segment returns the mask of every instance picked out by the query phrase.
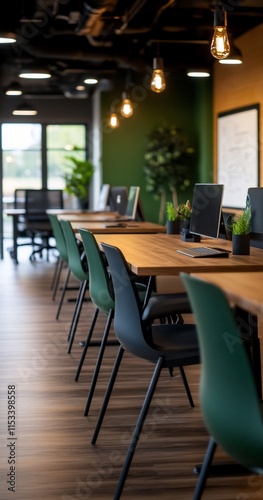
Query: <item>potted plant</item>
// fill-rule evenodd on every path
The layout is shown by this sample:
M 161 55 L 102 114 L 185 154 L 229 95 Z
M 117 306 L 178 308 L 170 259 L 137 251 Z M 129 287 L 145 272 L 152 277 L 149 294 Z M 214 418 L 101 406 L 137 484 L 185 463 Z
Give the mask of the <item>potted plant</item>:
M 179 220 L 177 210 L 172 202 L 167 202 L 166 205 L 166 213 L 167 217 L 166 226 L 166 230 L 167 234 L 178 234 L 179 232 Z
M 227 222 L 226 228 L 232 233 L 232 253 L 236 255 L 249 255 L 250 251 L 250 238 L 251 226 L 250 222 L 251 218 L 251 206 L 249 202 L 248 202 L 245 209 L 238 215 L 234 216 L 230 216 L 230 222 Z
M 94 168 L 91 161 L 88 159 L 82 160 L 80 156 L 74 155 L 68 155 L 64 158 L 68 162 L 66 166 L 68 171 L 64 174 L 65 186 L 65 190 L 68 194 L 76 196 L 78 200 L 80 208 L 88 208 L 88 201 L 89 193 L 88 193 L 90 182 L 94 172 Z M 73 150 L 78 150 L 78 148 L 74 146 Z
M 191 208 L 190 202 L 188 199 L 185 203 L 181 204 L 178 205 L 177 210 L 178 218 L 180 222 L 180 227 L 181 231 L 183 229 L 188 230 L 190 225 L 191 211 L 192 211 Z
M 168 194 L 172 194 L 173 202 L 176 207 L 177 203 L 177 193 L 189 189 L 191 181 L 191 168 L 193 157 L 194 149 L 188 145 L 188 141 L 185 135 L 179 128 L 174 125 L 166 125 L 158 127 L 150 133 L 146 152 L 144 156 L 145 163 L 144 167 L 146 191 L 152 193 L 155 199 L 160 200 L 159 223 L 163 221 L 167 196 Z

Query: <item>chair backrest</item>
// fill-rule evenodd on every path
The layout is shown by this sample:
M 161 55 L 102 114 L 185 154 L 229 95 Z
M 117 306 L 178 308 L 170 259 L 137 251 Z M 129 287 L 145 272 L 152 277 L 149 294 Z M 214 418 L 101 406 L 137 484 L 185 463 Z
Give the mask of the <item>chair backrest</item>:
M 17 209 L 25 209 L 25 202 L 26 194 L 25 196 L 26 191 L 27 190 L 23 189 L 17 188 L 19 189 L 15 189 L 14 194 L 14 208 Z
M 115 305 L 113 287 L 103 256 L 93 235 L 90 231 L 79 228 L 79 232 L 81 236 L 84 248 L 88 263 L 89 271 L 89 293 L 92 300 L 96 307 L 108 314 L 111 309 L 114 309 Z
M 263 467 L 263 424 L 256 387 L 250 361 L 236 322 L 233 313 L 223 292 L 216 286 L 185 274 L 181 274 L 184 283 L 189 296 L 195 318 L 200 346 L 201 363 L 200 398 L 202 411 L 207 428 L 217 443 L 231 456 L 240 463 L 253 470 L 259 467 Z
M 148 323 L 142 321 L 142 306 L 136 286 L 135 281 L 132 277 L 125 258 L 120 250 L 116 247 L 110 245 L 102 244 L 102 247 L 108 261 L 114 289 L 115 303 L 114 330 L 119 341 L 127 351 L 136 356 L 154 362 L 156 362 L 160 355 L 159 351 L 151 346 L 147 339 L 151 337 L 150 331 L 147 331 L 150 327 Z
M 59 189 L 57 190 L 42 189 L 38 190 L 34 189 L 25 189 L 25 208 L 28 220 L 31 221 L 35 220 L 40 221 L 49 221 L 46 211 L 48 209 L 63 209 L 63 191 Z
M 52 214 L 48 215 L 50 221 L 53 233 L 56 243 L 56 247 L 63 262 L 68 263 L 68 255 L 66 243 L 63 231 L 60 223 L 56 215 Z
M 65 220 L 60 220 L 60 222 L 65 239 L 67 248 L 68 258 L 68 264 L 70 269 L 72 273 L 75 277 L 77 279 L 81 282 L 83 282 L 89 279 L 89 274 L 88 269 L 86 265 L 86 259 L 82 259 L 81 256 L 80 248 L 78 244 L 76 239 L 75 234 L 69 221 Z

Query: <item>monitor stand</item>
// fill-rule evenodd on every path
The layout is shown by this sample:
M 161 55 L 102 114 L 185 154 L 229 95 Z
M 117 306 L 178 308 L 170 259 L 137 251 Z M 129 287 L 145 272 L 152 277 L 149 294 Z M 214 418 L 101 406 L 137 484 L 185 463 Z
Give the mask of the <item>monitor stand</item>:
M 181 239 L 182 241 L 191 242 L 200 242 L 201 240 L 201 239 L 200 235 L 195 234 L 191 233 L 190 232 L 188 228 L 186 229 L 182 229 L 181 234 Z

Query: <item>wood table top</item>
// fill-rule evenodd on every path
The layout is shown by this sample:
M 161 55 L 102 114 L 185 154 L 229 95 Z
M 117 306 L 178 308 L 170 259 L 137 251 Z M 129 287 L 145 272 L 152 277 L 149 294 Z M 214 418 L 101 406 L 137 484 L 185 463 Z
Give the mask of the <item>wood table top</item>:
M 152 233 L 162 233 L 166 232 L 166 228 L 164 226 L 150 222 L 130 221 L 126 222 L 110 221 L 99 222 L 91 221 L 81 221 L 77 222 L 71 222 L 71 226 L 76 233 L 78 232 L 79 228 L 87 229 L 95 234 L 125 234 Z
M 132 271 L 138 275 L 152 276 L 163 275 L 176 275 L 181 272 L 192 273 L 196 273 L 200 272 L 204 273 L 241 272 L 263 271 L 263 250 L 256 248 L 251 248 L 251 252 L 249 256 L 230 255 L 226 258 L 192 258 L 179 253 L 175 250 L 185 248 L 191 248 L 195 246 L 216 246 L 230 250 L 232 249 L 231 241 L 221 239 L 215 240 L 202 239 L 201 243 L 191 243 L 182 241 L 180 235 L 154 234 L 128 234 L 124 235 L 114 234 L 95 234 L 96 239 L 99 244 L 103 242 L 120 248 L 129 264 Z
M 263 278 L 263 272 L 246 272 L 228 273 L 222 272 L 224 273 L 194 273 L 193 275 L 201 279 L 214 284 L 221 288 L 227 296 L 229 300 L 239 307 L 256 315 L 263 313 L 263 290 L 262 286 Z

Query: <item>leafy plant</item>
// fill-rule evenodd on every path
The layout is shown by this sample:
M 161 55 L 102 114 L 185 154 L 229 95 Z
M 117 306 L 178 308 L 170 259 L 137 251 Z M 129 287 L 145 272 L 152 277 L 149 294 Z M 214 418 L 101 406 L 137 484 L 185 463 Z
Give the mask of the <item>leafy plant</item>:
M 172 202 L 167 202 L 166 205 L 166 210 L 167 220 L 174 221 L 179 218 L 178 217 L 177 210 L 175 208 Z
M 64 174 L 65 186 L 65 191 L 70 194 L 76 196 L 79 200 L 86 201 L 88 194 L 88 189 L 92 177 L 94 172 L 94 167 L 89 159 L 84 160 L 79 158 L 80 157 L 72 155 L 68 155 L 64 158 L 72 164 L 68 167 L 68 171 Z M 74 151 L 78 149 L 77 147 L 74 147 Z
M 238 235 L 245 235 L 251 232 L 251 226 L 250 222 L 251 218 L 251 207 L 250 203 L 248 203 L 245 209 L 240 215 L 236 216 L 230 216 L 230 220 L 226 225 L 228 230 L 232 231 L 233 234 Z
M 191 207 L 190 202 L 188 199 L 185 204 L 179 204 L 177 208 L 177 212 L 178 218 L 182 220 L 186 220 L 191 218 L 191 214 L 192 210 Z
M 144 157 L 145 161 L 145 165 L 144 170 L 146 178 L 146 190 L 152 193 L 155 198 L 159 198 L 163 192 L 178 190 L 184 191 L 190 184 L 190 159 L 193 154 L 194 148 L 188 146 L 186 139 L 181 131 L 173 125 L 169 125 L 159 127 L 150 134 L 146 153 Z

